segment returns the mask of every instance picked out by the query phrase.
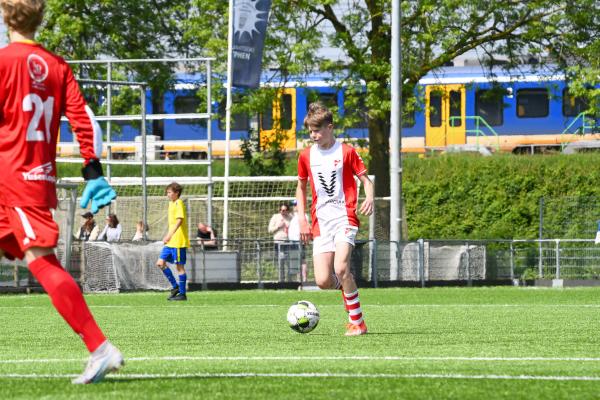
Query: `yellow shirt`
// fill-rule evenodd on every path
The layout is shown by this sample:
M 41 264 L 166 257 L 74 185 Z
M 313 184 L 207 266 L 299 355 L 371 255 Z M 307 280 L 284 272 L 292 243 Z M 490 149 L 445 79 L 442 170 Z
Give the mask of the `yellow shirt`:
M 173 229 L 176 224 L 178 219 L 182 219 L 182 222 L 169 241 L 166 246 L 174 248 L 186 248 L 190 246 L 185 205 L 181 199 L 177 199 L 177 200 L 169 202 L 168 215 L 168 226 L 169 232 Z

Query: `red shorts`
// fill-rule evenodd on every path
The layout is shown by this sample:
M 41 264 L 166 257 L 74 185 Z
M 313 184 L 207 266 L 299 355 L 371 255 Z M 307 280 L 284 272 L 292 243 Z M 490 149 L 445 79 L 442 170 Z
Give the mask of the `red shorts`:
M 54 220 L 50 209 L 43 207 L 12 207 L 0 205 L 0 249 L 4 251 L 6 257 L 10 259 L 18 258 L 22 259 L 26 250 L 33 247 L 53 248 L 57 245 L 59 234 L 58 226 Z

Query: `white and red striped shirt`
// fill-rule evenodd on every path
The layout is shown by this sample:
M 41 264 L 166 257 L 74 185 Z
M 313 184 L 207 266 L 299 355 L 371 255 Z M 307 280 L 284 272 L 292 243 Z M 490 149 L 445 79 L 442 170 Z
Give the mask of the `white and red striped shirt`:
M 91 110 L 86 104 L 71 70 L 66 61 L 33 42 L 14 42 L 0 50 L 0 169 L 2 176 L 0 183 L 0 204 L 8 206 L 35 206 L 55 208 L 57 204 L 55 185 L 56 177 L 56 148 L 60 119 L 63 114 L 67 116 L 80 144 L 80 152 L 85 161 L 99 158 L 102 150 L 102 133 Z
M 313 145 L 303 150 L 300 154 L 298 162 L 298 179 L 303 180 L 310 178 L 312 197 L 311 215 L 312 219 L 312 237 L 320 236 L 322 225 L 334 225 L 343 224 L 359 227 L 359 221 L 356 213 L 358 192 L 355 177 L 364 175 L 367 171 L 361 158 L 355 149 L 349 145 L 336 142 L 331 148 L 324 150 L 320 149 L 317 145 Z

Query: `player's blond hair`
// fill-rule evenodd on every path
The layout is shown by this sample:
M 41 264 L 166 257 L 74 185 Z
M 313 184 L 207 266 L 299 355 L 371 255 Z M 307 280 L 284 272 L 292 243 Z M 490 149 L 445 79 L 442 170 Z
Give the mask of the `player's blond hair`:
M 4 22 L 9 29 L 24 34 L 34 33 L 42 22 L 46 0 L 0 0 Z
M 331 111 L 325 106 L 319 102 L 314 102 L 309 104 L 307 114 L 304 120 L 304 125 L 307 129 L 311 127 L 321 127 L 326 125 L 333 124 L 333 115 Z

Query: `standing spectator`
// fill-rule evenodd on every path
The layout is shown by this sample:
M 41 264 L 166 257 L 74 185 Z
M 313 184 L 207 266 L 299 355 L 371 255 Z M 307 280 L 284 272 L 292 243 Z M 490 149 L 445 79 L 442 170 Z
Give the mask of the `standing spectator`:
M 168 300 L 175 301 L 186 301 L 186 286 L 187 276 L 185 268 L 186 258 L 186 250 L 190 245 L 187 226 L 186 208 L 180 197 L 183 190 L 182 186 L 175 182 L 173 182 L 166 187 L 166 194 L 169 200 L 168 215 L 168 231 L 166 235 L 163 239 L 164 246 L 157 261 L 157 265 L 172 285 L 171 294 Z M 178 283 L 167 263 L 174 263 L 177 268 L 179 276 L 179 283 Z
M 197 233 L 197 243 L 203 246 L 203 249 L 208 250 L 218 250 L 218 244 L 216 238 L 216 234 L 215 230 L 211 227 L 203 223 L 199 223 Z
M 290 221 L 292 217 L 289 212 L 289 207 L 287 203 L 280 203 L 279 209 L 278 213 L 272 215 L 269 223 L 268 230 L 269 233 L 273 234 L 273 240 L 278 241 L 284 241 L 288 239 L 288 230 Z
M 106 224 L 101 234 L 99 235 L 98 240 L 105 240 L 109 242 L 118 242 L 121 238 L 122 228 L 116 215 L 112 213 L 106 217 Z
M 289 224 L 292 218 L 289 212 L 289 204 L 281 202 L 279 206 L 279 213 L 274 214 L 271 218 L 269 223 L 268 230 L 269 233 L 273 234 L 274 246 L 279 272 L 279 280 L 284 282 L 285 274 L 285 267 L 288 260 L 287 247 L 290 245 L 285 243 L 288 238 L 288 232 Z
M 93 241 L 97 240 L 99 233 L 99 227 L 96 223 L 94 219 L 94 215 L 89 211 L 81 215 L 85 220 L 80 228 L 79 235 L 76 237 L 80 240 L 85 241 Z
M 84 163 L 82 171 L 86 183 L 80 204 L 85 209 L 91 200 L 92 213 L 109 204 L 117 195 L 104 178 L 100 161 L 102 146 L 102 132 L 94 117 L 92 110 L 87 106 L 70 67 L 62 58 L 50 52 L 34 41 L 35 32 L 43 20 L 45 0 L 0 0 L 4 22 L 9 32 L 10 44 L 0 50 L 0 169 L 3 175 L 0 184 L 0 257 L 26 259 L 29 270 L 48 294 L 54 307 L 86 345 L 90 355 L 84 373 L 72 380 L 73 384 L 87 384 L 101 381 L 107 373 L 119 369 L 123 364 L 123 357 L 119 350 L 108 341 L 92 315 L 77 284 L 61 265 L 54 252 L 58 241 L 59 229 L 50 211 L 57 208 L 56 183 L 56 146 L 61 115 L 67 116 L 77 138 Z M 70 338 L 58 342 L 59 350 L 69 352 Z
M 147 225 L 141 220 L 137 222 L 136 227 L 136 232 L 133 237 L 131 241 L 143 241 L 144 239 L 144 233 L 148 231 Z
M 305 246 L 300 237 L 300 232 L 299 219 L 297 205 L 297 200 L 293 200 L 293 210 L 294 212 L 291 220 L 289 224 L 288 233 L 288 239 L 297 243 L 293 243 L 299 247 L 301 270 L 301 282 L 306 282 L 307 278 L 307 266 L 305 254 Z M 305 218 L 308 222 L 308 217 L 305 213 Z

